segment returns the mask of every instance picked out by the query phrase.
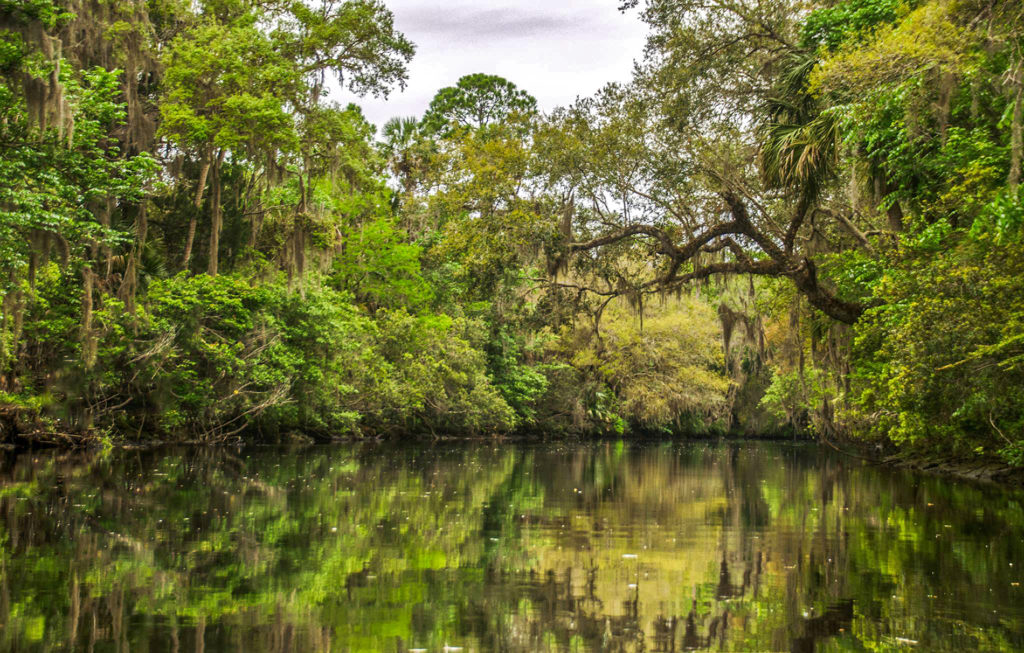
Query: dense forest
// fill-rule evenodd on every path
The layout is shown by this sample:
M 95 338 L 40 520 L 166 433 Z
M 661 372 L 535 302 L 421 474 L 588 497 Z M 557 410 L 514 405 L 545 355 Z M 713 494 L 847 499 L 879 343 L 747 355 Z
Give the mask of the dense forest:
M 374 126 L 344 97 L 384 96 L 404 86 L 415 49 L 378 0 L 0 0 L 0 422 L 0 439 L 56 443 L 179 440 L 210 442 L 431 434 L 808 434 L 960 459 L 988 457 L 1024 464 L 1024 6 L 1017 0 L 713 0 L 630 0 L 621 10 L 640 13 L 649 26 L 648 44 L 631 80 L 549 113 L 539 112 L 527 81 L 474 73 L 438 91 L 426 114 Z

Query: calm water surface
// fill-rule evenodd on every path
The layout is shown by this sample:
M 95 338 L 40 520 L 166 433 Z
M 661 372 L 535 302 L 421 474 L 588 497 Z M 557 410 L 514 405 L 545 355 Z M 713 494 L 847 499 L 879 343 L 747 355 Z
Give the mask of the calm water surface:
M 1024 650 L 1024 495 L 1017 491 L 877 469 L 817 448 L 758 443 L 634 445 L 610 444 L 575 446 L 484 445 L 168 451 L 101 455 L 47 453 L 0 458 L 0 651 L 294 651 L 641 651 Z

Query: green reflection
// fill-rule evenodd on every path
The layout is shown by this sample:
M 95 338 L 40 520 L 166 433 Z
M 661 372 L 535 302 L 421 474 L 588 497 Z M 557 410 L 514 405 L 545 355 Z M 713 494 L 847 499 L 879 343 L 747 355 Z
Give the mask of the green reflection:
M 0 651 L 441 651 L 446 645 L 472 651 L 889 650 L 915 642 L 924 650 L 1018 650 L 1024 647 L 1023 518 L 1020 492 L 875 469 L 812 448 L 763 444 L 635 446 L 618 444 L 557 447 L 467 446 L 436 448 L 351 447 L 127 453 L 108 456 L 40 454 L 2 460 L 0 471 Z

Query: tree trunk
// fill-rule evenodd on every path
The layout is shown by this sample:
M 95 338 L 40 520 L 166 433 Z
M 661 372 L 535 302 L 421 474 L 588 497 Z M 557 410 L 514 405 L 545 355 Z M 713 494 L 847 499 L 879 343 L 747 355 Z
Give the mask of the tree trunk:
M 94 274 L 90 266 L 86 265 L 82 269 L 83 284 L 81 338 L 82 346 L 82 358 L 86 369 L 90 370 L 94 366 L 96 351 L 94 337 L 92 330 Z
M 732 215 L 741 232 L 750 237 L 778 268 L 783 276 L 788 276 L 811 304 L 833 319 L 848 324 L 854 324 L 864 312 L 864 306 L 840 299 L 834 293 L 819 282 L 815 263 L 806 257 L 800 259 L 782 250 L 772 238 L 759 231 L 751 221 L 745 205 L 738 197 L 731 193 L 726 193 L 725 198 L 730 207 Z
M 864 307 L 858 304 L 848 302 L 837 297 L 830 291 L 822 286 L 817 278 L 816 265 L 810 260 L 805 258 L 799 268 L 789 275 L 797 287 L 808 300 L 810 304 L 835 320 L 848 324 L 853 324 L 860 318 L 864 311 Z
M 1022 124 L 1024 108 L 1024 82 L 1021 78 L 1021 72 L 1019 69 L 1016 78 L 1017 91 L 1015 97 L 1011 127 L 1011 164 L 1008 179 L 1009 186 L 1015 190 L 1020 183 L 1021 179 L 1022 155 L 1024 148 L 1024 128 Z
M 202 615 L 198 618 L 195 630 L 195 639 L 194 650 L 198 653 L 205 653 L 205 635 L 206 619 L 205 615 Z
M 144 200 L 139 206 L 137 221 L 136 235 L 139 259 L 141 259 L 141 251 L 145 246 L 148 233 L 148 207 Z
M 869 251 L 873 251 L 873 247 L 865 234 L 847 217 L 840 212 L 835 212 L 835 216 L 840 224 L 855 238 L 862 247 Z
M 28 269 L 27 273 L 30 290 L 35 291 L 36 285 L 37 271 L 39 264 L 40 254 L 30 236 L 30 249 L 28 263 Z
M 808 214 L 812 202 L 810 195 L 806 192 L 801 192 L 795 211 L 794 216 L 790 223 L 784 236 L 784 249 L 787 254 L 792 253 L 797 235 Z
M 21 340 L 24 323 L 25 302 L 24 293 L 20 290 L 16 290 L 14 294 L 13 308 L 12 312 L 13 322 L 11 343 L 12 341 L 11 358 L 16 367 L 22 351 L 22 345 Z
M 144 200 L 137 208 L 136 223 L 136 241 L 129 254 L 123 278 L 117 296 L 124 301 L 129 312 L 134 316 L 135 308 L 134 302 L 138 285 L 139 271 L 141 267 L 142 259 L 148 231 L 147 205 Z
M 890 205 L 886 210 L 888 222 L 889 230 L 898 233 L 902 233 L 904 229 L 904 218 L 903 213 L 898 201 L 894 199 Z M 879 171 L 876 175 L 876 187 L 877 201 L 880 202 L 890 195 L 894 190 L 890 185 L 889 181 L 884 171 Z
M 222 149 L 213 167 L 211 182 L 211 225 L 208 260 L 208 274 L 215 277 L 218 273 L 219 253 L 219 239 L 222 227 L 222 218 L 221 193 L 222 188 L 221 181 L 221 169 L 226 150 Z
M 101 210 L 99 216 L 100 225 L 108 229 L 111 225 L 111 218 L 114 207 L 114 199 L 107 197 Z M 113 270 L 113 251 L 111 247 L 105 244 L 102 248 L 105 264 L 104 263 L 105 271 L 104 278 L 109 279 Z
M 184 270 L 188 270 L 191 257 L 199 212 L 201 211 L 206 181 L 211 165 L 211 159 L 209 154 L 205 154 L 202 161 L 195 194 L 193 202 L 194 210 L 189 223 L 182 266 Z

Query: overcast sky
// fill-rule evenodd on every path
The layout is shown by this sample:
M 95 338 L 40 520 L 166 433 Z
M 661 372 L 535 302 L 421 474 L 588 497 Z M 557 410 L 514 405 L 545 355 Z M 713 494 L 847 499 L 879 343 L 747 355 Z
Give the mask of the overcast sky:
M 418 48 L 409 70 L 409 83 L 405 92 L 394 91 L 386 102 L 370 97 L 357 99 L 343 93 L 336 99 L 360 103 L 368 119 L 379 126 L 393 116 L 421 116 L 437 90 L 452 85 L 463 75 L 478 72 L 503 76 L 536 97 L 542 111 L 572 102 L 578 96 L 588 96 L 608 82 L 629 80 L 634 60 L 640 58 L 647 28 L 633 11 L 622 15 L 617 9 L 620 0 L 449 0 L 442 2 L 426 0 L 384 0 L 395 15 L 396 25 Z

